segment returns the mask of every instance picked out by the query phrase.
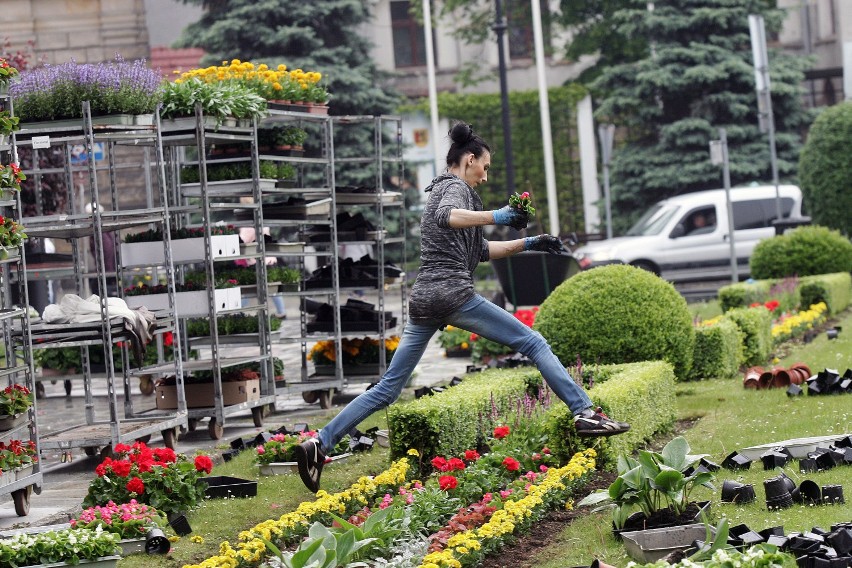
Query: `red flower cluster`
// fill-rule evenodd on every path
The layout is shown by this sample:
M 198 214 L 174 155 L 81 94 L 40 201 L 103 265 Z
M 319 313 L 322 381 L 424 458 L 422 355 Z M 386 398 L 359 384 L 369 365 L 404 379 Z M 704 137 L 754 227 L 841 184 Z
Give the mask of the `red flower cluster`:
M 96 467 L 96 474 L 101 477 L 108 473 L 112 473 L 121 477 L 127 477 L 130 473 L 133 465 L 137 466 L 139 471 L 145 473 L 155 466 L 167 467 L 176 461 L 176 455 L 174 451 L 168 448 L 150 448 L 142 442 L 137 442 L 130 446 L 123 444 L 117 444 L 114 449 L 120 459 L 114 459 L 110 457 L 105 458 L 103 462 Z
M 772 299 L 762 304 L 757 302 L 750 304 L 750 307 L 758 307 L 762 306 L 767 308 L 770 312 L 774 312 L 780 305 L 780 301 Z
M 448 460 L 443 457 L 439 456 L 432 459 L 431 461 L 432 467 L 441 472 L 446 472 L 458 470 L 460 471 L 465 469 L 465 464 L 461 459 L 453 457 Z
M 514 458 L 510 457 L 506 457 L 502 463 L 505 468 L 509 471 L 518 471 L 520 467 L 519 461 Z
M 507 426 L 499 426 L 494 428 L 493 436 L 498 439 L 502 439 L 506 437 L 510 434 L 510 428 Z
M 456 477 L 449 475 L 439 477 L 439 485 L 441 490 L 446 491 L 457 488 L 458 482 Z
M 472 450 L 466 450 L 465 452 L 464 459 L 470 461 L 477 461 L 481 457 L 479 453 L 475 450 L 471 449 Z
M 196 471 L 203 472 L 209 474 L 212 470 L 213 465 L 212 461 L 208 456 L 204 455 L 199 455 L 195 457 L 194 464 Z
M 129 492 L 138 494 L 136 496 L 144 494 L 145 486 L 142 480 L 138 477 L 134 477 L 126 484 L 126 488 Z
M 529 327 L 533 326 L 536 316 L 539 311 L 539 307 L 537 306 L 530 309 L 520 309 L 515 312 L 514 315 L 517 319 Z

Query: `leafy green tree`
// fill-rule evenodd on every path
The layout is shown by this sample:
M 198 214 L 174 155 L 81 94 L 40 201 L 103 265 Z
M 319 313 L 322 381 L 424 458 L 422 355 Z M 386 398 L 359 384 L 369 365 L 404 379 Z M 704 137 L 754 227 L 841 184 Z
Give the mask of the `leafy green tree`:
M 847 101 L 824 110 L 817 118 L 810 129 L 807 141 L 802 150 L 799 162 L 799 174 L 806 210 L 816 224 L 836 229 L 848 236 L 852 234 L 852 160 L 849 155 L 852 144 L 852 102 Z
M 709 163 L 708 141 L 718 138 L 718 127 L 727 129 L 732 184 L 771 180 L 770 153 L 767 135 L 760 132 L 748 24 L 748 14 L 763 14 L 768 36 L 779 29 L 785 13 L 766 7 L 766 0 L 668 0 L 655 2 L 655 9 L 649 12 L 645 2 L 631 2 L 631 8 L 616 12 L 620 32 L 629 38 L 651 38 L 653 42 L 647 58 L 606 68 L 591 87 L 606 94 L 596 110 L 596 119 L 621 126 L 624 143 L 614 150 L 611 171 L 614 226 L 617 233 L 627 228 L 649 204 L 668 196 L 721 186 L 720 168 Z M 808 59 L 770 52 L 770 69 L 779 173 L 782 180 L 794 180 L 801 142 L 800 131 L 809 123 L 809 115 L 801 105 L 801 83 Z

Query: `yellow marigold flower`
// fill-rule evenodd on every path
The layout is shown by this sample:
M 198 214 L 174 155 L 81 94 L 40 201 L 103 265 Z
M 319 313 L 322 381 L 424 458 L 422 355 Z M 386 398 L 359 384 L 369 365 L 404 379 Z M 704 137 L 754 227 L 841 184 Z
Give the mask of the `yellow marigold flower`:
M 191 542 L 200 544 L 204 542 L 204 538 L 202 536 L 198 535 L 194 535 L 190 537 Z
M 416 457 L 420 457 L 420 454 L 418 450 L 413 448 L 412 448 L 407 451 L 407 455 L 415 456 Z

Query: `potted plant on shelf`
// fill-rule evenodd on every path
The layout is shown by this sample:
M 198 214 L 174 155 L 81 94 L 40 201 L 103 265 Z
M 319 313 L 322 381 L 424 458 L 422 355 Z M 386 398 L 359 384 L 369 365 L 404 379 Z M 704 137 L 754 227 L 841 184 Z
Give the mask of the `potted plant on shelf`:
M 175 310 L 181 317 L 209 315 L 208 294 L 208 287 L 206 282 L 190 282 L 175 285 L 176 291 L 173 301 Z M 150 310 L 164 310 L 169 308 L 169 290 L 167 285 L 157 285 L 149 286 L 142 283 L 124 290 L 126 304 L 131 308 L 137 308 L 143 306 Z M 214 310 L 218 312 L 224 310 L 237 309 L 241 307 L 242 298 L 241 291 L 235 280 L 217 278 L 213 286 L 214 300 Z
M 343 361 L 344 373 L 352 375 L 377 375 L 379 371 L 380 344 L 378 339 L 365 337 L 361 338 L 342 338 Z M 336 355 L 335 342 L 331 340 L 318 342 L 313 346 L 307 358 L 314 362 L 317 375 L 334 375 Z M 399 336 L 392 336 L 384 340 L 386 363 L 389 363 L 399 344 Z
M 0 391 L 0 431 L 4 431 L 9 430 L 22 423 L 26 420 L 26 412 L 33 404 L 33 394 L 26 386 L 18 384 L 13 384 Z
M 0 94 L 5 93 L 12 78 L 18 75 L 18 70 L 14 67 L 10 65 L 6 59 L 0 57 Z
M 19 256 L 19 250 L 28 236 L 24 232 L 24 227 L 11 218 L 0 216 L 0 259 L 6 259 Z
M 471 333 L 465 330 L 448 325 L 440 333 L 437 340 L 440 345 L 445 349 L 445 356 L 450 357 L 465 357 L 471 355 L 470 340 Z
M 162 116 L 172 121 L 164 121 L 163 130 L 183 130 L 195 127 L 195 105 L 200 104 L 203 114 L 211 120 L 210 127 L 236 126 L 238 119 L 249 119 L 262 118 L 266 113 L 266 100 L 243 85 L 223 82 L 211 83 L 193 77 L 178 79 L 174 82 L 166 83 L 163 88 L 163 97 Z
M 16 116 L 12 116 L 8 110 L 0 110 L 0 144 L 6 144 L 6 138 L 16 131 L 20 128 L 19 123 L 20 119 Z
M 36 447 L 34 442 L 30 440 L 25 441 L 16 439 L 12 439 L 7 442 L 0 441 L 0 485 L 5 485 L 30 474 L 33 466 L 39 459 L 36 453 Z
M 95 564 L 105 568 L 115 567 L 119 559 L 118 536 L 99 528 L 94 530 L 84 529 L 69 529 L 32 533 L 19 533 L 0 541 L 0 565 L 5 566 L 34 567 L 46 565 L 53 566 L 60 564 L 75 565 L 85 561 L 90 565 Z
M 161 265 L 165 262 L 164 255 L 164 234 L 159 228 L 126 235 L 120 249 L 123 266 L 146 266 Z M 203 261 L 205 255 L 204 240 L 205 228 L 184 228 L 171 231 L 171 242 L 172 258 L 174 262 Z M 210 226 L 212 258 L 217 259 L 240 256 L 240 241 L 237 228 L 233 225 L 218 224 Z
M 144 60 L 127 62 L 120 58 L 110 62 L 80 64 L 72 61 L 58 65 L 47 65 L 20 72 L 20 80 L 9 86 L 10 95 L 15 99 L 16 114 L 31 128 L 36 121 L 79 120 L 82 116 L 82 102 L 90 102 L 93 122 L 107 124 L 151 124 L 150 116 L 161 99 L 161 79 L 158 73 L 148 68 Z M 136 116 L 146 116 L 137 121 Z
M 21 182 L 27 179 L 20 168 L 17 163 L 11 163 L 6 165 L 0 164 L 0 197 L 4 196 L 7 192 L 14 191 L 20 192 L 21 188 L 20 186 Z

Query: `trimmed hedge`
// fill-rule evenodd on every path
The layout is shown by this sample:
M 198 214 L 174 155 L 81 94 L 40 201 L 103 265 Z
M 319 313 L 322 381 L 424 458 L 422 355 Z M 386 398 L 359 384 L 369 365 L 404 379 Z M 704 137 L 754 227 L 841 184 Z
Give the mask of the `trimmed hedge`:
M 744 359 L 744 336 L 734 321 L 723 317 L 716 323 L 712 325 L 704 325 L 696 327 L 696 341 L 690 377 L 694 379 L 719 378 L 732 378 L 738 374 L 740 362 Z
M 718 296 L 723 313 L 735 308 L 743 307 L 747 307 L 754 303 L 763 303 L 770 299 L 769 294 L 771 288 L 775 281 L 773 280 L 749 280 L 749 281 L 732 284 L 721 287 L 718 292 Z
M 800 277 L 821 274 L 852 271 L 852 243 L 838 231 L 818 226 L 802 226 L 782 235 L 760 241 L 756 246 L 750 259 L 750 268 L 752 276 L 757 279 L 779 278 L 796 275 Z
M 614 419 L 630 423 L 631 429 L 625 433 L 605 439 L 581 438 L 575 434 L 572 412 L 564 405 L 554 405 L 550 408 L 547 423 L 549 446 L 561 459 L 566 460 L 589 445 L 594 445 L 599 454 L 599 462 L 615 463 L 618 455 L 625 454 L 629 455 L 658 433 L 670 430 L 676 418 L 676 404 L 675 397 L 676 381 L 672 365 L 664 361 L 645 362 L 597 367 L 594 373 L 594 386 L 589 391 L 590 398 Z
M 461 383 L 443 392 L 421 398 L 402 404 L 391 405 L 388 410 L 388 423 L 390 434 L 391 458 L 395 459 L 405 456 L 410 448 L 417 449 L 422 456 L 430 458 L 437 455 L 458 455 L 468 449 L 477 447 L 485 438 L 480 426 L 480 417 L 490 413 L 493 405 L 503 411 L 511 401 L 523 397 L 529 387 L 541 383 L 541 374 L 534 368 L 494 369 L 467 375 Z
M 534 326 L 549 342 L 554 352 L 566 366 L 575 364 L 578 356 L 586 363 L 616 364 L 667 359 L 673 366 L 677 377 L 685 379 L 691 366 L 695 337 L 691 316 L 685 300 L 670 283 L 647 271 L 627 265 L 608 265 L 580 273 L 560 284 L 540 306 Z
M 741 362 L 746 365 L 761 365 L 766 363 L 773 345 L 771 334 L 771 312 L 763 306 L 752 308 L 736 308 L 727 312 L 724 317 L 734 322 L 743 335 L 743 357 Z
M 824 301 L 828 308 L 829 314 L 836 314 L 846 309 L 852 301 L 852 276 L 848 273 L 834 273 L 802 278 L 799 289 L 802 307 L 809 306 Z

